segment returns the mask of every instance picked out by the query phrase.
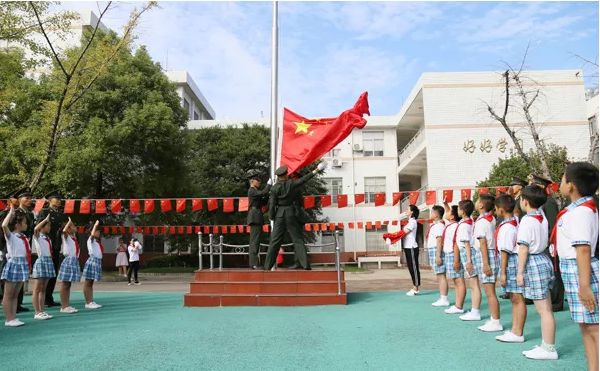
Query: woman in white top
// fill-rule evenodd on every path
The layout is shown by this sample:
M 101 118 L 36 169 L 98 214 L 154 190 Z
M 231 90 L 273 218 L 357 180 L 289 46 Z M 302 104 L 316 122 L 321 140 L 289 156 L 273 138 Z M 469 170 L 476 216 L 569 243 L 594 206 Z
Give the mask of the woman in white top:
M 133 238 L 130 242 L 130 245 L 128 246 L 130 266 L 128 272 L 128 285 L 131 285 L 131 277 L 133 272 L 134 277 L 134 281 L 136 285 L 140 285 L 138 278 L 139 263 L 140 258 L 139 255 L 142 250 L 142 246 L 137 239 Z
M 115 265 L 118 269 L 119 270 L 119 274 L 123 276 L 123 277 L 127 277 L 128 258 L 127 255 L 127 247 L 124 242 L 122 238 L 119 238 L 119 246 L 117 252 L 116 260 Z
M 5 281 L 4 288 L 4 292 L 2 304 L 5 315 L 5 326 L 10 327 L 17 327 L 25 324 L 17 319 L 16 315 L 18 296 L 24 282 L 28 280 L 29 276 L 29 263 L 31 254 L 29 244 L 26 237 L 21 233 L 27 229 L 27 221 L 24 213 L 17 213 L 13 207 L 11 206 L 8 214 L 2 223 L 2 227 L 7 244 L 7 262 L 1 274 L 1 279 Z
M 32 277 L 35 281 L 32 297 L 33 306 L 35 310 L 34 319 L 39 320 L 47 320 L 53 317 L 44 311 L 45 297 L 45 292 L 49 279 L 56 276 L 54 265 L 52 259 L 52 245 L 49 236 L 51 226 L 49 213 L 46 218 L 39 223 L 34 229 L 33 244 L 35 252 L 38 256 L 33 267 Z
M 418 226 L 417 219 L 419 215 L 419 209 L 414 205 L 409 205 L 409 220 L 407 225 L 403 229 L 405 235 L 402 242 L 402 246 L 414 287 L 405 295 L 413 296 L 419 293 L 420 279 L 420 272 L 418 258 L 418 246 L 416 237 Z

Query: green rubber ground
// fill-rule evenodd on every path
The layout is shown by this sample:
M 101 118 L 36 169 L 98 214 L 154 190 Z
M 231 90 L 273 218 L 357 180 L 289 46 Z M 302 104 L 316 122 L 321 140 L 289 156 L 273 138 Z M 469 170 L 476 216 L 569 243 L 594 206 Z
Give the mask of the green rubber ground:
M 495 335 L 479 332 L 476 327 L 483 322 L 463 323 L 455 316 L 443 314 L 443 309 L 430 307 L 430 303 L 436 299 L 433 293 L 412 297 L 396 292 L 350 294 L 348 306 L 285 307 L 183 308 L 182 294 L 160 293 L 96 293 L 96 301 L 106 307 L 95 311 L 83 310 L 82 292 L 74 292 L 72 304 L 82 311 L 74 315 L 61 315 L 54 309 L 48 311 L 56 317 L 48 321 L 34 321 L 29 314 L 19 316 L 27 324 L 20 328 L 0 328 L 0 370 L 7 370 L 238 370 L 268 369 L 277 370 L 434 370 L 585 370 L 585 360 L 579 329 L 570 319 L 567 310 L 557 314 L 557 345 L 560 357 L 559 361 L 535 361 L 525 359 L 520 353 L 540 342 L 539 318 L 531 305 L 525 332 L 527 342 L 523 344 L 503 344 L 494 340 Z M 503 316 L 510 312 L 510 302 L 501 299 Z M 509 324 L 511 320 L 503 319 L 503 325 Z M 486 309 L 482 314 L 488 316 Z

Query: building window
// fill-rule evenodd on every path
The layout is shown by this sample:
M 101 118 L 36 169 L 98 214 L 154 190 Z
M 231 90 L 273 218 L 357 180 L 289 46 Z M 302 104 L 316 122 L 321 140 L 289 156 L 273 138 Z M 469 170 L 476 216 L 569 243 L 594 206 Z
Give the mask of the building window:
M 593 116 L 589 118 L 588 118 L 590 134 L 592 137 L 598 134 L 597 117 L 598 116 Z
M 197 112 L 194 110 L 193 113 L 193 119 L 195 120 L 199 120 L 199 116 Z
M 386 193 L 386 177 L 364 177 L 365 203 L 374 203 L 375 199 L 375 193 Z
M 337 148 L 335 148 L 326 153 L 327 154 L 323 157 L 328 157 L 335 158 L 339 157 L 339 156 L 341 149 Z
M 332 196 L 332 201 L 333 203 L 337 203 L 337 195 L 339 194 L 343 194 L 343 185 L 342 178 L 323 178 L 324 182 L 325 180 L 325 185 L 327 189 L 327 194 L 333 195 Z
M 386 244 L 383 238 L 383 234 L 387 232 L 387 225 L 382 225 L 380 230 L 366 230 L 365 237 L 366 235 L 366 251 L 387 251 L 388 249 Z
M 378 156 L 383 156 L 384 152 L 384 131 L 364 131 L 363 134 L 363 155 L 367 157 Z
M 187 99 L 184 98 L 183 105 L 184 110 L 186 111 L 186 116 L 187 114 L 188 119 L 191 119 L 190 110 L 190 105 Z

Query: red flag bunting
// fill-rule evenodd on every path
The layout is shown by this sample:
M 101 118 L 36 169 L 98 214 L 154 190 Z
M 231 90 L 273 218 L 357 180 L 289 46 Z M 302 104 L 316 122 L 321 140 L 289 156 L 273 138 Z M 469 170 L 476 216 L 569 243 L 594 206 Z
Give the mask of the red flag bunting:
M 376 193 L 374 197 L 375 199 L 375 206 L 380 206 L 385 205 L 385 201 L 386 197 L 385 193 Z
M 177 199 L 176 202 L 176 212 L 179 213 L 184 213 L 186 209 L 186 199 Z
M 202 199 L 193 199 L 192 202 L 192 211 L 195 212 L 201 210 L 202 210 L 203 206 L 202 201 Z
M 431 191 L 426 191 L 426 204 L 429 205 L 433 205 L 436 203 L 437 199 L 437 192 L 433 190 Z
M 416 205 L 418 201 L 419 195 L 420 197 L 420 192 L 416 191 L 414 191 L 409 193 L 409 204 L 414 205 Z
M 376 221 L 375 224 L 375 229 L 377 230 L 381 230 L 382 225 L 381 221 Z
M 325 223 L 321 223 L 320 227 L 321 231 L 327 231 L 327 229 L 328 225 Z
M 335 231 L 336 227 L 335 223 L 330 223 L 329 226 L 329 231 Z
M 119 233 L 121 234 L 125 234 L 125 228 L 124 226 L 120 226 L 119 229 Z
M 102 233 L 104 234 L 108 234 L 109 232 L 109 227 L 102 227 Z
M 488 194 L 489 192 L 489 187 L 481 187 L 479 190 L 479 194 Z
M 324 195 L 320 197 L 321 201 L 321 207 L 327 207 L 331 205 L 332 204 L 332 200 L 331 195 Z
M 170 226 L 169 229 L 169 233 L 170 235 L 174 235 L 176 233 L 176 229 L 175 226 Z
M 223 199 L 223 212 L 228 213 L 230 213 L 234 211 L 234 199 L 232 198 L 227 198 Z
M 338 194 L 337 197 L 337 202 L 338 208 L 343 208 L 347 207 L 348 203 L 348 196 L 344 194 Z
M 210 234 L 210 227 L 205 225 L 203 228 L 203 233 L 206 234 Z
M 394 220 L 390 223 L 394 226 L 397 226 L 398 224 L 398 220 Z
M 354 229 L 354 224 L 355 223 L 352 222 L 348 223 L 349 230 L 350 229 Z
M 129 204 L 131 213 L 140 213 L 141 208 L 140 207 L 140 201 L 138 200 L 130 200 Z
M 177 233 L 180 234 L 184 234 L 185 232 L 185 228 L 183 226 L 179 226 L 178 228 L 177 226 Z
M 40 213 L 44 206 L 46 201 L 45 199 L 37 199 L 35 204 L 34 211 L 36 213 Z M 3 209 L 4 207 L 3 205 L 1 208 Z
M 132 225 L 131 227 L 128 227 L 128 232 L 129 234 L 133 234 L 135 229 Z
M 154 211 L 155 207 L 155 200 L 151 199 L 146 199 L 144 202 L 144 213 L 147 214 L 151 213 Z
M 268 224 L 264 224 L 263 227 L 263 232 L 268 233 L 270 228 L 270 225 Z
M 213 198 L 207 200 L 208 211 L 213 211 L 217 209 L 218 209 L 218 200 Z
M 245 212 L 249 210 L 249 199 L 246 197 L 239 199 L 238 207 L 238 211 L 241 212 Z
M 363 222 L 358 222 L 357 224 L 357 228 L 359 229 L 363 229 Z
M 167 227 L 160 227 L 160 231 L 159 233 L 163 235 L 166 235 L 167 233 Z
M 105 200 L 95 200 L 95 213 L 98 214 L 105 214 L 107 213 L 106 204 Z
M 138 233 L 142 233 L 143 231 L 143 227 L 138 226 L 137 228 L 136 226 L 136 232 Z
M 310 232 L 311 230 L 311 225 L 307 223 L 307 224 L 304 225 L 304 227 L 305 231 Z
M 65 200 L 64 211 L 65 214 L 70 214 L 74 213 L 75 209 L 75 200 L 69 199 L 67 200 Z
M 343 222 L 339 222 L 337 226 L 338 229 L 344 229 L 344 224 Z
M 313 223 L 315 224 L 312 224 L 313 231 L 315 231 L 315 232 L 319 231 L 319 224 Z
M 471 189 L 462 189 L 461 192 L 461 200 L 466 200 L 471 199 Z
M 237 228 L 238 229 L 238 233 L 244 233 L 245 231 L 245 226 L 243 225 L 238 225 Z
M 394 192 L 393 195 L 393 206 L 397 205 L 400 201 L 402 197 L 402 192 Z
M 4 200 L 0 200 L 0 209 L 2 209 L 2 210 L 6 208 L 6 202 Z
M 233 225 L 229 227 L 229 232 L 233 234 L 237 233 L 236 230 L 236 226 Z
M 364 202 L 365 200 L 365 194 L 355 194 L 354 197 L 354 201 L 355 205 L 357 205 Z
M 112 201 L 111 199 L 111 204 L 110 209 L 111 207 L 111 213 L 116 214 L 121 212 L 122 208 L 122 200 L 118 199 L 113 199 Z
M 115 235 L 116 234 L 118 233 L 118 230 L 116 226 L 112 226 L 114 227 L 111 227 L 111 234 Z
M 453 190 L 444 190 L 443 193 L 443 201 L 446 203 L 451 203 L 453 199 Z
M 364 227 L 368 230 L 371 230 L 373 226 L 372 223 L 373 222 L 366 222 L 366 226 Z
M 305 196 L 303 200 L 305 210 L 306 209 L 310 209 L 314 208 L 315 204 L 315 197 L 313 196 Z
M 172 210 L 172 205 L 171 200 L 161 200 L 160 202 L 161 212 L 166 213 Z
M 215 234 L 219 234 L 219 226 L 216 226 L 216 225 L 212 227 L 212 233 Z
M 201 227 L 199 226 L 194 226 L 194 232 L 195 234 L 199 234 L 201 231 Z
M 246 233 L 250 233 L 251 228 L 249 227 L 251 226 L 246 226 L 245 229 L 246 227 L 245 231 Z
M 508 191 L 508 187 L 506 186 L 499 186 L 501 187 L 496 187 L 496 191 L 499 193 L 506 193 Z
M 91 200 L 87 199 L 85 199 L 80 201 L 80 214 L 90 214 L 91 212 Z

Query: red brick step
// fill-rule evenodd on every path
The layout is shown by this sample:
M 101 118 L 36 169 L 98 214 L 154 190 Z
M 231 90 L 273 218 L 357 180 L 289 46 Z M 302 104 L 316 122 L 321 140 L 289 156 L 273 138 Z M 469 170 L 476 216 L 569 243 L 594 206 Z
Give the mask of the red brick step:
M 227 306 L 299 306 L 322 305 L 343 305 L 347 304 L 347 296 L 345 293 L 341 295 L 325 294 L 301 294 L 289 295 L 283 294 L 271 295 L 267 294 L 255 295 L 238 295 L 230 294 L 224 295 L 202 294 L 186 294 L 184 297 L 184 306 L 204 307 Z

